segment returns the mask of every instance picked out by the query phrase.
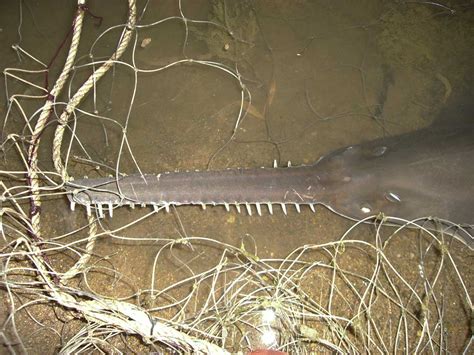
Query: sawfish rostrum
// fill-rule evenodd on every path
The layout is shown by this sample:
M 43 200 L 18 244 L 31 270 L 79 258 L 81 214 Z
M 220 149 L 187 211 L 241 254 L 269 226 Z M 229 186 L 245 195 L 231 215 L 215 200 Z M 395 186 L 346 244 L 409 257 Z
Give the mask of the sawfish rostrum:
M 294 205 L 299 212 L 301 205 L 309 205 L 313 211 L 315 205 L 323 205 L 348 218 L 361 219 L 378 213 L 410 220 L 422 217 L 434 217 L 461 225 L 468 230 L 472 230 L 474 219 L 474 125 L 468 124 L 458 128 L 433 126 L 410 133 L 342 148 L 323 157 L 311 166 L 262 168 L 254 169 L 232 169 L 217 171 L 172 172 L 153 175 L 137 175 L 92 179 L 73 180 L 68 187 L 71 202 L 86 205 L 89 213 L 94 207 L 101 216 L 107 209 L 111 215 L 114 207 L 125 205 L 150 205 L 156 208 L 173 205 L 223 205 L 228 209 L 234 204 L 240 213 L 242 206 L 250 214 L 254 211 L 261 215 L 264 205 L 272 214 L 274 205 L 279 205 L 286 214 L 288 205 Z M 472 239 L 467 242 L 472 246 Z

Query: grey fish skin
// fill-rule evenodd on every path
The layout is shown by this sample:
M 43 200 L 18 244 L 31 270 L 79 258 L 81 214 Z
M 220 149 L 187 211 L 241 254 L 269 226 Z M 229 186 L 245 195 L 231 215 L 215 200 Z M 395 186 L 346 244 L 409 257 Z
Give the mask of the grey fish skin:
M 409 220 L 429 216 L 445 219 L 458 224 L 474 225 L 474 124 L 469 124 L 457 128 L 447 127 L 431 127 L 398 136 L 382 139 L 343 149 L 333 153 L 318 164 L 323 170 L 346 176 L 347 183 L 338 185 L 333 194 L 328 197 L 327 203 L 340 213 L 358 219 L 364 218 L 368 214 L 383 212 L 385 215 L 398 217 Z
M 286 214 L 285 204 L 294 204 L 299 211 L 300 205 L 308 204 L 313 209 L 315 204 L 322 204 L 339 214 L 352 219 L 361 219 L 381 212 L 388 216 L 411 220 L 422 217 L 435 217 L 461 225 L 471 232 L 474 222 L 474 124 L 454 129 L 449 127 L 431 127 L 410 133 L 343 148 L 323 157 L 313 165 L 283 168 L 234 169 L 215 171 L 172 172 L 155 175 L 133 175 L 116 178 L 82 179 L 74 181 L 67 187 L 71 201 L 88 206 L 95 206 L 146 205 L 161 206 L 194 204 L 199 205 L 245 205 L 251 214 L 250 205 L 255 205 L 260 215 L 262 204 L 267 204 L 271 213 L 272 204 L 281 204 Z M 474 242 L 468 238 L 468 245 L 473 246 Z
M 316 166 L 299 166 L 301 167 L 283 168 L 231 169 L 219 171 L 204 171 L 172 172 L 155 175 L 132 175 L 120 177 L 119 179 L 111 178 L 87 179 L 76 180 L 72 183 L 79 188 L 75 190 L 69 187 L 73 201 L 82 204 L 115 204 L 124 205 L 135 204 L 156 205 L 171 204 L 180 205 L 193 204 L 198 205 L 276 203 L 295 203 L 300 204 L 321 203 L 320 199 L 324 192 L 324 174 L 318 174 Z

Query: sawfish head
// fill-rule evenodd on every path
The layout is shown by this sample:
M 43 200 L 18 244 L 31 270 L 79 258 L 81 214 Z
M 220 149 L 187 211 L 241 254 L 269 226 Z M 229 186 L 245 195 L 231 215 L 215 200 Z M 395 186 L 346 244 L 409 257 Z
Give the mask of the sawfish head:
M 381 139 L 341 149 L 323 158 L 316 164 L 322 184 L 325 188 L 324 199 L 329 208 L 340 214 L 353 219 L 361 219 L 381 213 L 388 216 L 411 220 L 424 217 L 435 217 L 462 224 L 472 224 L 474 216 L 471 211 L 474 206 L 474 185 L 471 180 L 474 173 L 474 126 L 470 125 L 467 129 L 455 129 L 433 130 L 432 127 L 399 136 Z
M 387 146 L 382 144 L 371 148 L 363 145 L 350 146 L 334 152 L 317 162 L 318 170 L 323 172 L 322 181 L 326 191 L 325 197 L 328 207 L 340 214 L 353 219 L 361 219 L 381 212 L 388 215 L 407 215 L 407 211 L 400 211 L 406 204 L 415 210 L 414 201 L 406 201 L 409 196 L 413 197 L 411 189 L 418 190 L 412 185 L 417 181 L 411 181 L 408 185 L 403 183 L 400 175 L 394 167 L 385 163 L 384 159 L 389 152 Z

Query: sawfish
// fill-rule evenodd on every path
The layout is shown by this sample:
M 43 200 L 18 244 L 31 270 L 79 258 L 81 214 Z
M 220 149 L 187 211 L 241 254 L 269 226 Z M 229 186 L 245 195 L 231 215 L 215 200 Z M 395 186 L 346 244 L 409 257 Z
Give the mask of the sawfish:
M 474 247 L 473 231 L 474 221 L 474 124 L 464 121 L 461 125 L 437 124 L 409 133 L 375 140 L 342 148 L 325 155 L 312 165 L 283 167 L 241 168 L 211 171 L 186 171 L 129 175 L 69 181 L 67 188 L 72 209 L 76 203 L 86 206 L 89 215 L 94 209 L 101 218 L 107 210 L 111 217 L 115 208 L 126 205 L 151 206 L 157 210 L 182 205 L 223 206 L 229 211 L 233 205 L 239 213 L 243 207 L 250 215 L 255 212 L 260 215 L 265 207 L 272 214 L 275 206 L 279 206 L 285 214 L 291 205 L 299 212 L 305 204 L 314 211 L 316 205 L 322 205 L 343 216 L 357 220 L 381 214 L 407 220 L 416 220 L 419 225 L 445 226 L 453 235 L 460 231 L 461 238 L 470 248 Z

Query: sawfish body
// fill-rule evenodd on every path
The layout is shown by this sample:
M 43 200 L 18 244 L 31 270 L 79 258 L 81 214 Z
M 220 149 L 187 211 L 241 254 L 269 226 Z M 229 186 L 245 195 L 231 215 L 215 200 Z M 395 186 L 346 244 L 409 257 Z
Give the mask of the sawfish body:
M 461 225 L 472 232 L 474 221 L 474 124 L 466 124 L 455 128 L 433 126 L 414 132 L 342 148 L 323 157 L 314 164 L 309 166 L 244 169 L 231 169 L 216 171 L 171 172 L 154 175 L 133 175 L 118 177 L 74 180 L 68 187 L 72 203 L 86 204 L 89 214 L 92 208 L 97 208 L 101 216 L 106 209 L 111 215 L 113 208 L 123 205 L 150 205 L 155 207 L 175 205 L 223 205 L 228 209 L 234 204 L 239 211 L 242 206 L 251 214 L 255 209 L 260 215 L 264 205 L 272 214 L 274 205 L 279 205 L 286 214 L 288 205 L 294 205 L 299 212 L 301 205 L 308 205 L 314 210 L 314 205 L 323 205 L 344 216 L 354 219 L 360 219 L 378 213 L 410 220 L 422 217 L 435 217 Z

